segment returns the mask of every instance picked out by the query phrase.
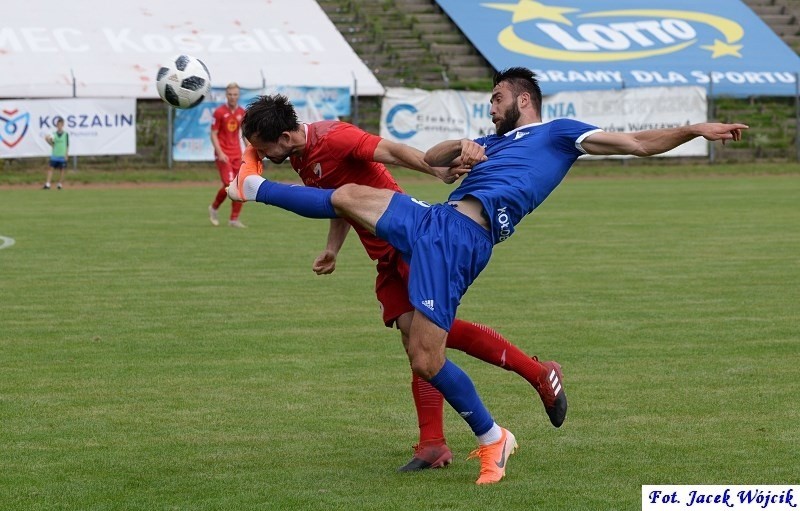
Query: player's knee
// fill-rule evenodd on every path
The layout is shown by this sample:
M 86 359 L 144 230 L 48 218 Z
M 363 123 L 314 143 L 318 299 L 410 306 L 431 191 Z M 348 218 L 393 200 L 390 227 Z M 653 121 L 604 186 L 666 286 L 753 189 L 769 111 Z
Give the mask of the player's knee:
M 442 366 L 436 364 L 436 362 L 433 358 L 409 352 L 409 356 L 412 370 L 418 376 L 427 381 L 434 377 L 438 373 Z
M 358 199 L 361 186 L 353 183 L 346 183 L 335 190 L 331 198 L 332 202 L 335 207 L 344 207 Z

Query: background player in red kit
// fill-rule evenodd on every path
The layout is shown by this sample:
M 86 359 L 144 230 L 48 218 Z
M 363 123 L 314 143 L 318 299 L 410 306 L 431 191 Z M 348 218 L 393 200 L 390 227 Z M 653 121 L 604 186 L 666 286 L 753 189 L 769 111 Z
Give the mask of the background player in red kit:
M 214 111 L 210 137 L 215 151 L 215 161 L 223 184 L 216 194 L 214 201 L 209 207 L 209 219 L 214 226 L 219 225 L 218 210 L 227 197 L 226 189 L 237 174 L 242 161 L 241 132 L 241 122 L 245 112 L 238 104 L 240 93 L 239 86 L 235 83 L 229 83 L 226 88 L 226 104 L 220 106 Z M 245 227 L 239 219 L 243 203 L 232 201 L 229 226 L 241 228 Z
M 384 164 L 396 164 L 433 175 L 447 182 L 456 180 L 446 168 L 432 168 L 423 161 L 423 153 L 407 145 L 396 143 L 365 132 L 353 125 L 337 121 L 328 121 L 300 124 L 293 107 L 284 95 L 262 96 L 249 105 L 242 123 L 243 134 L 250 144 L 245 151 L 243 169 L 255 165 L 261 174 L 261 157 L 265 155 L 276 164 L 288 158 L 305 185 L 322 188 L 337 188 L 349 183 L 402 191 Z M 463 351 L 472 356 L 520 375 L 536 388 L 553 425 L 559 427 L 565 418 L 567 407 L 560 368 L 556 362 L 539 362 L 537 358 L 528 356 L 489 327 L 455 319 L 447 338 L 447 347 Z M 369 256 L 377 262 L 376 295 L 383 308 L 383 319 L 387 327 L 398 326 L 406 347 L 414 309 L 409 301 L 407 285 L 408 267 L 397 250 L 356 223 L 343 218 L 331 219 L 326 249 L 313 262 L 313 270 L 318 274 L 331 274 L 335 269 L 336 257 L 351 227 L 355 229 Z M 440 467 L 450 463 L 452 455 L 446 443 L 443 430 L 443 396 L 429 383 L 415 374 L 412 380 L 412 392 L 418 416 L 420 435 L 413 459 L 399 470 L 409 471 Z

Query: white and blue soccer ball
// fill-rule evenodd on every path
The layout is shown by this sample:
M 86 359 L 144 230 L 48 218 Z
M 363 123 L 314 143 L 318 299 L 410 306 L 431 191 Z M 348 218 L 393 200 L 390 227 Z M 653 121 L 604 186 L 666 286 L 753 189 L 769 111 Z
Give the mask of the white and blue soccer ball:
M 165 66 L 159 69 L 156 80 L 156 85 L 159 96 L 166 102 L 175 108 L 186 109 L 196 106 L 209 94 L 211 86 L 211 78 L 207 67 L 200 59 L 187 55 L 177 55 Z

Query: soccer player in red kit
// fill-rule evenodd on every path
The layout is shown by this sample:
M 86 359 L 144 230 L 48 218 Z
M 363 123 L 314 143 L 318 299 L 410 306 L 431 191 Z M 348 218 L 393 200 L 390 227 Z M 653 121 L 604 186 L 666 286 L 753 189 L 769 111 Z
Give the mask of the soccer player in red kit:
M 336 188 L 351 183 L 398 191 L 402 190 L 384 164 L 396 164 L 433 175 L 447 182 L 456 181 L 447 168 L 432 168 L 423 161 L 423 153 L 409 146 L 393 142 L 365 132 L 353 125 L 338 121 L 323 121 L 306 124 L 299 123 L 293 107 L 284 95 L 262 96 L 248 106 L 242 124 L 243 134 L 250 144 L 245 150 L 243 168 L 257 167 L 259 174 L 263 171 L 261 157 L 265 156 L 276 164 L 288 159 L 306 186 L 322 188 Z M 455 319 L 447 338 L 447 347 L 457 349 L 474 357 L 516 373 L 524 378 L 538 391 L 552 424 L 558 428 L 563 423 L 567 408 L 560 367 L 556 362 L 539 362 L 537 357 L 530 357 L 489 327 Z M 387 327 L 398 326 L 406 347 L 414 309 L 409 300 L 407 285 L 408 268 L 399 251 L 355 222 L 344 218 L 331 219 L 326 249 L 315 259 L 312 268 L 318 274 L 331 274 L 335 269 L 336 257 L 351 227 L 355 230 L 368 254 L 377 264 L 376 294 L 383 311 L 383 321 Z M 443 430 L 443 397 L 432 385 L 418 376 L 413 374 L 412 393 L 417 411 L 420 435 L 412 460 L 398 470 L 412 471 L 445 466 L 452 461 L 452 454 L 446 443 Z
M 209 219 L 214 226 L 219 226 L 218 209 L 227 197 L 226 190 L 231 181 L 236 177 L 242 162 L 241 133 L 241 122 L 245 112 L 243 108 L 238 105 L 240 90 L 236 83 L 229 83 L 226 88 L 226 104 L 220 106 L 214 111 L 210 137 L 215 151 L 215 161 L 223 184 L 216 194 L 214 201 L 209 207 Z M 246 226 L 238 219 L 244 203 L 232 201 L 229 226 L 242 228 Z

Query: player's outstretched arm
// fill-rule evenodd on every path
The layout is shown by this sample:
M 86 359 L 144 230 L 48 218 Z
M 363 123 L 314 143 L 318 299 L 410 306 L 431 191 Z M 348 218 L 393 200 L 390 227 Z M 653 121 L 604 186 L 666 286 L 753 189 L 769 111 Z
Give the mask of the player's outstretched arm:
M 673 128 L 650 130 L 628 133 L 616 133 L 598 132 L 588 136 L 581 144 L 583 148 L 588 154 L 601 155 L 632 155 L 644 157 L 664 153 L 698 137 L 702 137 L 710 141 L 720 141 L 724 143 L 729 140 L 737 141 L 741 140 L 743 130 L 748 129 L 748 125 L 740 124 L 714 123 L 700 123 L 692 125 Z
M 424 159 L 424 153 L 410 146 L 383 139 L 377 146 L 373 157 L 374 161 L 386 164 L 394 165 L 398 165 L 434 176 L 447 183 L 453 183 L 460 175 L 460 173 L 452 172 L 447 166 L 432 166 L 427 164 Z

